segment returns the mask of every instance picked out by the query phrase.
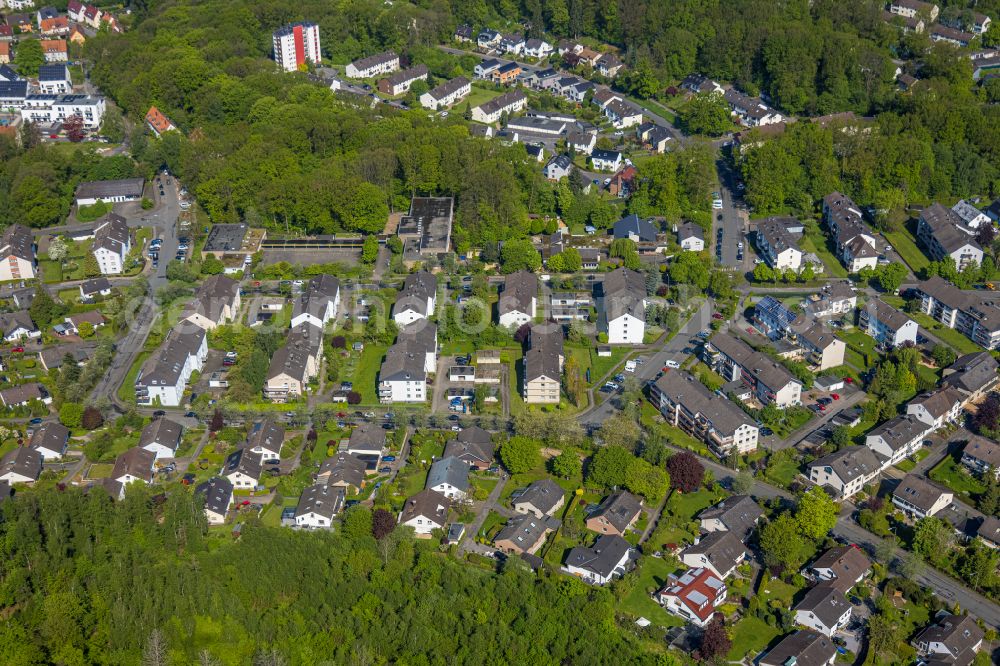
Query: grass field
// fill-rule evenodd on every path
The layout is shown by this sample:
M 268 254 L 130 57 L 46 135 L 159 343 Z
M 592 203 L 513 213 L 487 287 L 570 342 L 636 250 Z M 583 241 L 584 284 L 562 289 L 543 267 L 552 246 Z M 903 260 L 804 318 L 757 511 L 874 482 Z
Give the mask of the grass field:
M 656 625 L 664 627 L 680 626 L 684 623 L 682 619 L 665 611 L 657 602 L 653 600 L 651 595 L 663 586 L 669 575 L 678 570 L 675 560 L 650 557 L 646 557 L 641 560 L 637 570 L 637 579 L 630 593 L 621 600 L 618 605 L 619 610 L 635 617 L 644 617 Z
M 728 660 L 732 662 L 740 661 L 745 655 L 752 658 L 762 651 L 780 633 L 779 629 L 768 624 L 754 615 L 746 615 L 737 622 L 731 629 L 732 646 L 727 656 Z
M 932 335 L 953 348 L 960 354 L 966 354 L 982 351 L 982 348 L 977 345 L 962 334 L 953 329 L 946 327 L 928 315 L 921 313 L 914 313 L 909 315 L 922 327 L 929 331 Z
M 580 365 L 581 372 L 586 380 L 586 373 L 589 368 L 591 374 L 588 386 L 594 387 L 599 380 L 624 360 L 630 350 L 625 348 L 612 348 L 612 357 L 599 357 L 595 347 L 574 346 L 566 345 L 565 349 L 569 355 L 575 358 Z
M 472 86 L 470 94 L 464 99 L 458 103 L 455 107 L 456 112 L 464 112 L 467 102 L 473 109 L 478 106 L 502 94 L 502 91 L 495 91 Z
M 986 487 L 980 480 L 973 476 L 953 457 L 949 455 L 929 472 L 930 478 L 949 487 L 956 493 L 970 500 L 985 492 Z
M 144 351 L 139 354 L 127 373 L 123 382 L 118 391 L 118 397 L 122 400 L 130 404 L 134 404 L 136 400 L 135 389 L 134 384 L 143 363 L 152 353 L 148 351 Z
M 41 269 L 43 283 L 57 283 L 63 281 L 62 262 L 60 262 L 49 260 L 40 260 L 39 262 Z
M 884 235 L 895 251 L 911 269 L 915 273 L 926 267 L 930 262 L 927 256 L 918 248 L 914 235 L 905 227 L 899 231 L 889 232 L 885 232 Z
M 363 352 L 351 377 L 354 384 L 354 390 L 361 394 L 362 405 L 379 405 L 377 390 L 377 376 L 387 347 L 371 343 L 367 343 Z M 349 376 L 345 375 L 345 379 Z
M 815 253 L 825 265 L 828 273 L 835 277 L 848 278 L 848 271 L 827 247 L 827 238 L 815 223 L 807 222 L 804 225 L 804 235 L 800 242 L 800 246 L 803 251 Z

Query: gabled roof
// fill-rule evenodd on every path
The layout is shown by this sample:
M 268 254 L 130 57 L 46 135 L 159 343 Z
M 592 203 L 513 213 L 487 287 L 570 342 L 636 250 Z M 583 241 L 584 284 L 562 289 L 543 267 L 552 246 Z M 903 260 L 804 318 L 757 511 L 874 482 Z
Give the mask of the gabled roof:
M 423 64 L 419 64 L 414 67 L 396 72 L 387 77 L 386 80 L 390 86 L 394 86 L 406 83 L 421 78 L 425 78 L 428 74 L 428 67 Z
M 836 646 L 830 638 L 823 634 L 813 630 L 803 629 L 785 637 L 759 660 L 760 666 L 826 666 L 837 653 Z
M 47 421 L 40 426 L 33 434 L 30 441 L 30 447 L 37 450 L 40 449 L 61 453 L 65 450 L 70 433 L 70 430 L 57 421 Z
M 343 508 L 345 501 L 345 490 L 341 487 L 333 487 L 323 484 L 316 484 L 306 488 L 301 494 L 297 505 L 295 514 L 297 518 L 311 513 L 325 518 L 331 521 Z
M 630 315 L 644 322 L 645 318 L 646 281 L 641 273 L 625 268 L 618 268 L 606 274 L 603 283 L 604 307 L 607 319 L 610 322 L 626 314 Z
M 42 467 L 42 458 L 38 451 L 34 449 L 26 447 L 18 447 L 6 453 L 0 461 L 0 475 L 13 473 L 37 480 L 41 473 Z
M 152 481 L 152 469 L 155 459 L 155 453 L 137 446 L 131 448 L 119 455 L 115 462 L 111 477 L 116 480 L 127 474 L 144 480 L 148 483 Z
M 553 479 L 545 478 L 536 481 L 529 485 L 523 494 L 513 504 L 528 504 L 546 515 L 564 499 L 565 491 Z
M 853 545 L 845 545 L 831 548 L 814 561 L 811 568 L 815 570 L 824 569 L 830 569 L 837 581 L 830 583 L 845 592 L 853 586 L 858 578 L 868 572 L 871 567 L 871 562 L 861 549 Z
M 666 585 L 659 592 L 660 596 L 676 597 L 688 610 L 692 614 L 704 622 L 710 618 L 716 611 L 716 600 L 726 592 L 725 583 L 717 578 L 710 569 L 700 567 L 685 571 L 679 575 L 671 575 Z
M 657 238 L 658 230 L 649 220 L 641 219 L 635 214 L 631 214 L 614 223 L 613 232 L 615 239 L 628 238 L 632 235 L 638 236 L 640 242 L 655 242 Z M 643 293 L 645 293 L 645 287 L 643 283 Z
M 638 516 L 641 510 L 641 500 L 634 495 L 626 491 L 617 491 L 608 496 L 588 518 L 603 518 L 614 527 L 620 533 L 624 533 L 628 527 Z
M 155 130 L 157 134 L 161 134 L 175 128 L 174 124 L 155 106 L 151 106 L 145 117 L 147 123 Z
M 893 492 L 893 496 L 926 512 L 933 508 L 943 495 L 954 495 L 951 491 L 914 474 L 907 474 L 897 486 Z
M 757 521 L 763 514 L 761 507 L 748 495 L 734 495 L 724 499 L 712 507 L 704 510 L 697 516 L 701 521 L 710 520 L 718 520 L 730 531 L 736 534 L 742 539 L 752 530 Z
M 867 433 L 866 437 L 879 437 L 894 451 L 901 449 L 926 432 L 930 427 L 912 415 L 904 415 L 895 417 L 883 423 Z
M 239 293 L 239 282 L 224 275 L 213 275 L 205 280 L 199 288 L 195 296 L 182 313 L 182 318 L 189 317 L 194 314 L 200 314 L 210 321 L 217 322 L 221 320 L 224 308 L 233 304 Z
M 273 420 L 269 418 L 255 424 L 247 438 L 247 448 L 251 449 L 260 448 L 270 451 L 280 451 L 285 437 L 285 429 Z
M 963 448 L 963 454 L 974 458 L 994 467 L 1000 467 L 1000 443 L 973 433 L 968 433 L 967 440 Z
M 33 262 L 35 258 L 34 249 L 33 250 L 34 242 L 31 231 L 25 226 L 18 224 L 12 224 L 5 229 L 0 240 L 0 258 L 5 258 L 9 256 L 14 256 L 29 262 Z M 0 92 L 0 97 L 3 97 L 2 92 Z
M 850 607 L 844 593 L 832 585 L 824 583 L 810 588 L 800 602 L 793 607 L 793 611 L 803 611 L 812 613 L 827 627 L 833 627 Z
M 468 464 L 456 457 L 445 457 L 432 464 L 428 473 L 426 487 L 432 489 L 442 484 L 447 484 L 462 491 L 467 491 L 469 487 L 469 468 Z
M 921 405 L 929 414 L 935 418 L 941 418 L 950 412 L 957 404 L 962 402 L 962 396 L 958 390 L 949 386 L 945 386 L 913 398 L 907 405 Z
M 435 296 L 437 288 L 436 278 L 430 273 L 425 271 L 421 271 L 408 275 L 393 307 L 393 313 L 402 312 L 410 309 L 424 316 L 428 316 L 432 313 L 427 311 L 427 301 Z
M 170 419 L 165 417 L 160 417 L 155 419 L 143 428 L 139 441 L 138 446 L 144 448 L 152 444 L 158 444 L 172 450 L 176 451 L 182 435 L 183 429 L 181 425 Z
M 351 449 L 380 450 L 384 448 L 386 443 L 386 437 L 385 430 L 373 423 L 366 423 L 361 424 L 354 428 L 350 435 L 348 447 Z
M 701 226 L 691 222 L 686 222 L 678 227 L 678 241 L 681 242 L 690 238 L 695 238 L 704 241 L 704 232 Z
M 946 369 L 941 383 L 969 393 L 977 391 L 990 383 L 996 383 L 998 363 L 989 352 L 982 351 L 961 356 L 950 366 Z
M 486 464 L 490 463 L 493 459 L 494 455 L 494 444 L 488 439 L 484 442 L 474 442 L 466 441 L 456 438 L 447 442 L 444 450 L 443 457 L 456 457 L 469 462 L 476 462 Z
M 916 637 L 915 642 L 919 645 L 923 643 L 942 643 L 956 660 L 956 663 L 968 663 L 972 661 L 975 646 L 983 640 L 984 632 L 970 615 L 957 615 L 949 614 L 938 617 L 936 623 L 927 627 Z
M 801 383 L 784 367 L 762 353 L 754 350 L 743 341 L 728 334 L 720 331 L 710 340 L 710 345 L 735 362 L 753 378 L 773 391 L 777 391 L 792 383 Z
M 538 286 L 538 279 L 535 274 L 527 271 L 519 271 L 508 275 L 504 279 L 504 288 L 500 295 L 498 305 L 498 312 L 500 316 L 513 312 L 532 315 L 532 302 L 537 298 Z
M 102 221 L 98 222 L 95 228 L 93 246 L 95 250 L 102 248 L 118 254 L 125 254 L 130 242 L 130 234 L 125 218 L 109 212 Z
M 443 527 L 447 517 L 450 501 L 442 495 L 429 489 L 425 489 L 407 499 L 400 515 L 400 522 L 404 523 L 415 518 L 420 517 L 431 520 Z
M 655 382 L 656 389 L 662 394 L 694 416 L 706 420 L 724 437 L 733 436 L 740 427 L 746 425 L 754 425 L 754 421 L 730 400 L 711 391 L 689 373 L 679 370 L 674 370 L 663 373 Z
M 225 461 L 222 473 L 226 476 L 239 472 L 247 476 L 252 479 L 259 479 L 262 471 L 262 455 L 254 453 L 247 448 L 242 447 L 228 455 Z
M 366 463 L 356 456 L 345 452 L 338 452 L 337 454 L 328 458 L 322 463 L 318 475 L 327 477 L 326 483 L 330 485 L 347 484 L 359 488 L 363 485 L 366 473 Z
M 227 479 L 223 477 L 212 477 L 212 478 L 198 485 L 195 490 L 195 493 L 202 496 L 204 500 L 204 508 L 218 514 L 225 515 L 228 510 L 233 494 L 233 484 Z
M 700 555 L 706 558 L 717 571 L 724 572 L 729 571 L 737 562 L 745 558 L 747 551 L 739 536 L 729 531 L 718 531 L 709 533 L 700 537 L 697 542 L 685 548 L 682 555 Z
M 144 189 L 144 178 L 131 178 L 119 180 L 91 181 L 80 183 L 76 188 L 75 198 L 94 198 L 101 199 L 122 196 L 137 198 L 141 197 Z
M 438 100 L 446 98 L 465 86 L 470 84 L 470 80 L 465 77 L 459 76 L 437 86 L 427 92 L 433 99 Z
M 398 59 L 398 55 L 391 51 L 390 51 L 366 57 L 356 60 L 351 63 L 357 70 L 364 71 L 370 68 Z
M 865 477 L 875 473 L 881 469 L 881 465 L 877 457 L 867 446 L 848 446 L 837 451 L 815 460 L 807 465 L 809 467 L 830 467 L 845 485 L 859 477 Z
M 524 357 L 525 381 L 528 382 L 543 377 L 556 380 L 561 376 L 561 358 L 563 354 L 563 335 L 561 327 L 554 325 L 539 324 L 532 326 L 529 338 L 529 348 Z
M 31 318 L 30 313 L 24 309 L 9 313 L 0 313 L 0 334 L 5 337 L 12 334 L 19 329 L 23 329 L 30 332 L 38 330 Z
M 494 544 L 503 541 L 509 541 L 518 546 L 521 550 L 526 551 L 534 547 L 545 535 L 549 531 L 558 529 L 560 522 L 556 519 L 548 516 L 541 518 L 528 514 L 519 514 L 509 519 L 507 523 L 497 534 L 494 539 Z
M 574 547 L 569 553 L 566 560 L 566 564 L 592 572 L 604 578 L 609 578 L 614 572 L 616 567 L 631 549 L 631 545 L 624 539 L 617 535 L 600 535 L 592 547 Z
M 83 282 L 80 286 L 81 291 L 84 296 L 89 296 L 100 293 L 100 292 L 112 289 L 112 285 L 106 277 L 98 277 Z

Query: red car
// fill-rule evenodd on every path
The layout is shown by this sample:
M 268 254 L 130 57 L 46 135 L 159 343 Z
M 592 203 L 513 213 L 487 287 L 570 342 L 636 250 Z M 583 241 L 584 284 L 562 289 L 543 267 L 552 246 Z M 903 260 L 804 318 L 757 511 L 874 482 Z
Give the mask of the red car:
M 833 400 L 839 400 L 840 398 L 839 394 L 835 393 L 834 392 L 831 396 Z
M 850 377 L 845 377 L 847 376 L 843 377 L 844 382 L 848 384 L 852 384 L 853 383 L 853 379 Z
M 15 347 L 12 349 L 12 353 L 24 353 L 24 351 L 25 351 L 23 347 Z
M 713 319 L 720 320 L 724 319 L 723 315 L 720 313 L 714 313 L 712 316 Z
M 243 506 L 248 506 L 252 503 L 248 500 L 243 500 L 240 505 Z

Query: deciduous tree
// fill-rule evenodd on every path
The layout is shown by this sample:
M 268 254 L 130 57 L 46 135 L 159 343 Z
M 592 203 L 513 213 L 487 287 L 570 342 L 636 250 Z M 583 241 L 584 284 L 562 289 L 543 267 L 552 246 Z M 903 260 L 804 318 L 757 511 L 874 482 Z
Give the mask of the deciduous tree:
M 671 487 L 682 492 L 694 492 L 701 486 L 705 470 L 702 464 L 692 453 L 684 451 L 673 455 L 667 461 L 666 466 L 670 477 Z

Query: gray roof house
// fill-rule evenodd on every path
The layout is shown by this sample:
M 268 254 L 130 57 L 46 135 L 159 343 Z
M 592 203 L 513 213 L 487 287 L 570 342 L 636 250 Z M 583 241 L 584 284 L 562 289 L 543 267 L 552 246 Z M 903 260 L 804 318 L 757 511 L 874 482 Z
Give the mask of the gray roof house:
M 544 478 L 536 481 L 529 485 L 525 492 L 512 503 L 514 510 L 519 513 L 532 514 L 540 518 L 544 516 L 551 516 L 563 506 L 565 499 L 565 490 L 550 478 Z
M 831 638 L 813 630 L 803 629 L 785 637 L 759 660 L 759 666 L 833 666 L 837 653 L 837 649 Z
M 642 242 L 656 242 L 658 230 L 649 220 L 641 219 L 636 214 L 631 214 L 614 223 L 613 234 L 615 239 L 630 239 L 637 243 Z
M 681 559 L 683 563 L 692 568 L 705 567 L 709 569 L 724 581 L 748 555 L 748 551 L 738 536 L 731 531 L 717 531 L 703 535 L 681 553 Z
M 566 572 L 580 577 L 587 582 L 600 585 L 610 582 L 615 575 L 620 576 L 624 574 L 631 558 L 633 551 L 629 543 L 619 535 L 600 535 L 591 547 L 576 546 L 567 555 L 564 568 Z
M 836 631 L 846 625 L 851 615 L 851 607 L 842 591 L 827 583 L 822 583 L 809 589 L 801 601 L 792 608 L 797 623 L 820 632 L 831 637 Z
M 642 505 L 642 500 L 627 491 L 617 491 L 608 496 L 586 519 L 587 528 L 598 533 L 623 535 L 636 521 L 641 513 Z
M 490 466 L 493 462 L 495 448 L 489 433 L 476 426 L 462 430 L 457 437 L 447 442 L 443 454 L 443 458 L 454 457 L 464 461 L 471 467 L 482 469 Z M 478 431 L 473 434 L 465 435 L 470 431 Z M 480 436 L 479 433 L 484 433 L 485 437 Z
M 30 447 L 38 452 L 44 460 L 61 458 L 65 454 L 70 433 L 69 429 L 56 421 L 48 421 L 39 426 L 32 435 L 30 442 Z
M 441 494 L 450 499 L 464 499 L 468 493 L 470 487 L 469 478 L 469 466 L 461 459 L 454 457 L 447 457 L 438 460 L 432 464 L 427 476 L 426 488 Z
M 701 529 L 708 532 L 723 531 L 731 531 L 742 540 L 750 533 L 763 513 L 761 508 L 749 495 L 733 495 L 704 510 L 697 516 L 701 524 Z

